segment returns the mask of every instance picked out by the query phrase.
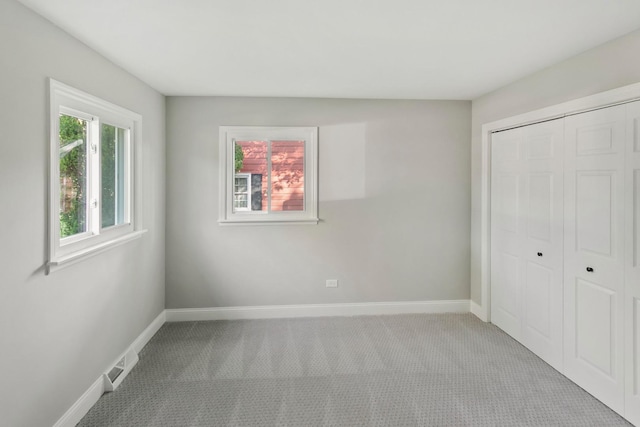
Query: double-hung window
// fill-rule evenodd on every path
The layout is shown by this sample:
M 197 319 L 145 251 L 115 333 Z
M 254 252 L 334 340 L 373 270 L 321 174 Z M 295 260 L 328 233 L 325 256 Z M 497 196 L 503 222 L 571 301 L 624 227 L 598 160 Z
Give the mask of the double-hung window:
M 50 108 L 51 122 L 50 171 L 49 268 L 68 263 L 139 236 L 139 226 L 136 222 L 136 167 L 139 162 L 139 138 L 141 117 L 137 114 L 50 79 Z
M 314 127 L 275 127 L 221 126 L 220 131 L 220 214 L 219 223 L 224 224 L 248 224 L 269 223 L 274 224 L 297 223 L 314 224 L 318 223 L 317 208 L 317 143 L 318 129 Z
M 236 173 L 234 177 L 234 188 L 233 205 L 234 211 L 251 211 L 251 174 L 245 173 Z

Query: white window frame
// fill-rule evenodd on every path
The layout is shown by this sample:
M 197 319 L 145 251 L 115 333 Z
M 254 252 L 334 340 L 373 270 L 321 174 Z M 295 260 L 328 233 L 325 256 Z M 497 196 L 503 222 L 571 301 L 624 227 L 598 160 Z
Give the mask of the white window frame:
M 234 205 L 234 210 L 239 211 L 251 211 L 252 206 L 251 203 L 252 190 L 251 185 L 251 173 L 234 173 L 234 197 L 236 193 L 235 190 L 235 178 L 243 178 L 247 180 L 247 208 L 236 208 Z
M 287 224 L 318 224 L 318 127 L 270 127 L 248 126 L 220 126 L 219 131 L 219 148 L 220 152 L 219 161 L 220 180 L 219 199 L 219 224 L 226 225 Z M 234 180 L 235 170 L 235 152 L 234 147 L 235 141 L 304 141 L 304 192 L 303 211 L 242 211 L 233 209 Z
M 140 194 L 141 172 L 141 129 L 142 117 L 138 114 L 66 85 L 53 79 L 49 79 L 50 113 L 50 154 L 49 177 L 49 253 L 46 268 L 46 274 L 60 267 L 66 266 L 115 246 L 140 237 L 147 230 L 142 230 L 140 210 L 141 202 Z M 89 193 L 87 200 L 87 231 L 61 239 L 60 220 L 60 167 L 59 130 L 61 114 L 74 116 L 87 121 L 88 129 L 87 185 Z M 100 128 L 101 123 L 129 130 L 125 146 L 124 223 L 102 228 L 101 221 L 101 190 L 100 173 L 101 169 Z

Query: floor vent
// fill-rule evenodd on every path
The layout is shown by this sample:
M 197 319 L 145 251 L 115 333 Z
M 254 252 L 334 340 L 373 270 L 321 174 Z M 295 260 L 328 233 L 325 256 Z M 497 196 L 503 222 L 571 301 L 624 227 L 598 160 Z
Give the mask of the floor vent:
M 131 347 L 117 362 L 113 364 L 112 368 L 103 375 L 104 379 L 104 391 L 109 392 L 114 391 L 120 384 L 138 361 L 138 356 L 134 350 Z

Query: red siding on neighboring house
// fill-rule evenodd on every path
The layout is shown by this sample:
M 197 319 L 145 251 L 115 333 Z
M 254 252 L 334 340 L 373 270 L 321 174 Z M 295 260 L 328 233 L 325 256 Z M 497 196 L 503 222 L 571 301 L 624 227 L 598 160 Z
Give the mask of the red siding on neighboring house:
M 272 169 L 271 174 L 272 188 L 271 211 L 303 210 L 304 206 L 304 141 L 272 141 L 271 152 Z M 263 199 L 262 210 L 267 210 L 267 195 L 268 183 L 267 178 L 268 174 L 267 167 L 267 143 L 263 141 L 236 141 L 242 148 L 244 156 L 243 165 L 239 172 L 241 173 L 262 174 L 262 189 Z

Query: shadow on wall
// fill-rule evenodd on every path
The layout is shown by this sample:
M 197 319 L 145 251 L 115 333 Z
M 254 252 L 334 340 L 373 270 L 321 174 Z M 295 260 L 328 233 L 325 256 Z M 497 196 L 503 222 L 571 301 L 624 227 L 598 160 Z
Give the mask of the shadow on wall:
M 320 179 L 319 184 L 319 201 L 331 201 L 364 199 L 366 195 L 366 123 L 347 123 L 338 125 L 324 126 L 320 127 L 319 140 L 320 151 L 319 156 Z

